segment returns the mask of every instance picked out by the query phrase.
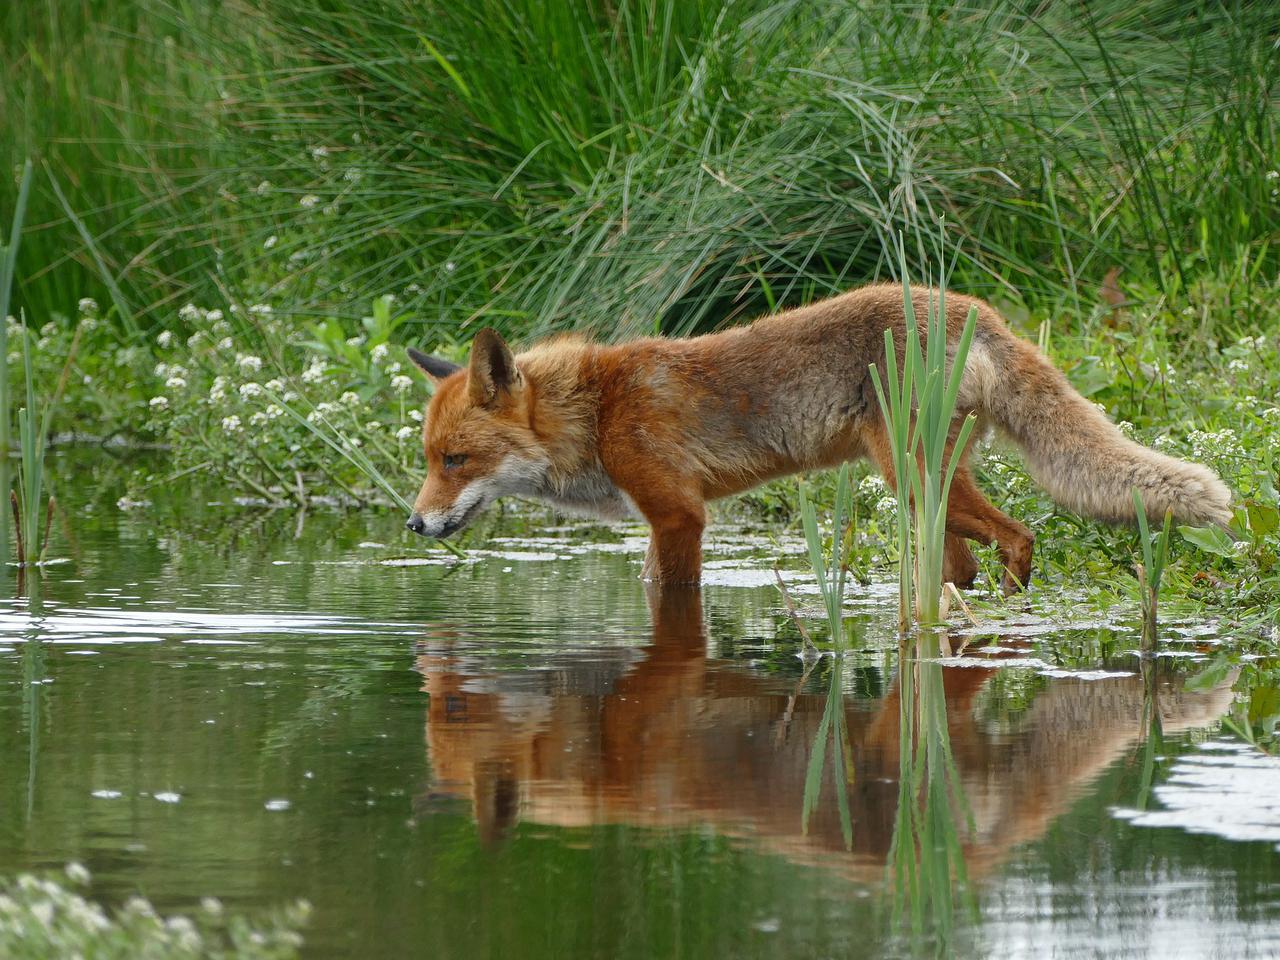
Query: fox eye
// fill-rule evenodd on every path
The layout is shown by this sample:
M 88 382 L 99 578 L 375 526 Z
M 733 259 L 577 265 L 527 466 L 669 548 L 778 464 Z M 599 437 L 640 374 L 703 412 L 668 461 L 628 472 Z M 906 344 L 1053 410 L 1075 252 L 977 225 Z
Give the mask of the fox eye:
M 445 469 L 453 469 L 461 466 L 467 460 L 467 455 L 463 454 L 445 454 L 443 457 L 443 464 Z

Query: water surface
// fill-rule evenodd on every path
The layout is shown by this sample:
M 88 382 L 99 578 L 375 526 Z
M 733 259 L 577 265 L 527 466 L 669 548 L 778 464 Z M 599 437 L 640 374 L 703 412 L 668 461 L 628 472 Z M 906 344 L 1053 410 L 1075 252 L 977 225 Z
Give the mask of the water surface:
M 168 910 L 191 909 L 206 895 L 252 910 L 302 896 L 314 904 L 308 956 L 449 957 L 1275 956 L 1280 954 L 1280 765 L 1224 729 L 1236 676 L 1192 690 L 1185 677 L 1218 638 L 1201 624 L 1144 665 L 1129 611 L 1092 614 L 1067 627 L 1033 620 L 955 633 L 947 649 L 899 651 L 891 586 L 851 587 L 852 651 L 840 661 L 803 662 L 771 570 L 779 555 L 798 603 L 813 603 L 796 542 L 718 528 L 703 590 L 647 591 L 637 578 L 644 533 L 504 520 L 466 563 L 455 565 L 402 539 L 395 515 L 272 512 L 220 504 L 195 489 L 155 491 L 153 507 L 120 512 L 105 492 L 71 508 L 38 593 L 0 603 L 0 863 L 5 874 L 82 860 L 94 874 L 93 896 L 114 903 L 140 891 Z

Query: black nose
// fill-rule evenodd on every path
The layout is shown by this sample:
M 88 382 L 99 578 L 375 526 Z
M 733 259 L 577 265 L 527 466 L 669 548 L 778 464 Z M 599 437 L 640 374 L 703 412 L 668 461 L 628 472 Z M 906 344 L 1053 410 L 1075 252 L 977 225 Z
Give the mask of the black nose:
M 415 512 L 406 522 L 406 526 L 410 531 L 420 535 L 424 534 L 426 525 L 424 518 Z

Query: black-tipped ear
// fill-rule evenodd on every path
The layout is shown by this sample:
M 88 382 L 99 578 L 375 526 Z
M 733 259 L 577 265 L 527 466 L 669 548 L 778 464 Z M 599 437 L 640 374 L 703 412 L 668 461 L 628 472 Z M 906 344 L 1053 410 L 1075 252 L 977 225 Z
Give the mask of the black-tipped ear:
M 469 371 L 469 389 L 473 402 L 482 405 L 488 405 L 510 397 L 522 386 L 522 379 L 511 350 L 494 328 L 483 328 L 475 335 L 471 351 Z
M 436 357 L 427 355 L 411 347 L 406 350 L 409 357 L 418 367 L 424 371 L 433 382 L 437 384 L 441 381 L 462 368 L 458 365 L 446 360 Z

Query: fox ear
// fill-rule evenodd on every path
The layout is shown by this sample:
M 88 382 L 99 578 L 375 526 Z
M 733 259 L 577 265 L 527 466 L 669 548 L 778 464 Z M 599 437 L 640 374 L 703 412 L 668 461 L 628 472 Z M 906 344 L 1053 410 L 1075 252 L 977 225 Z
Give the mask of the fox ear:
M 469 371 L 469 389 L 471 398 L 475 403 L 487 406 L 509 397 L 523 386 L 523 378 L 517 367 L 511 350 L 494 328 L 483 328 L 475 335 L 471 351 Z
M 418 367 L 424 371 L 435 385 L 462 368 L 458 365 L 438 357 L 429 356 L 411 347 L 406 350 L 409 357 Z

